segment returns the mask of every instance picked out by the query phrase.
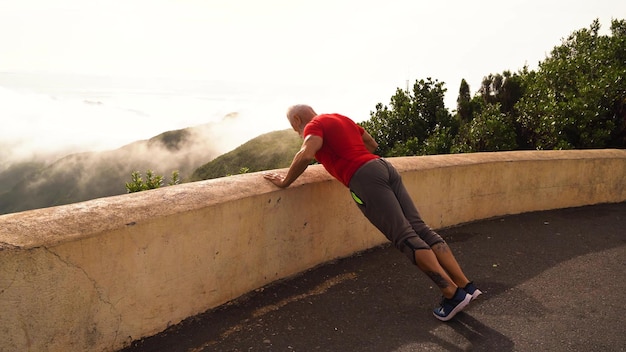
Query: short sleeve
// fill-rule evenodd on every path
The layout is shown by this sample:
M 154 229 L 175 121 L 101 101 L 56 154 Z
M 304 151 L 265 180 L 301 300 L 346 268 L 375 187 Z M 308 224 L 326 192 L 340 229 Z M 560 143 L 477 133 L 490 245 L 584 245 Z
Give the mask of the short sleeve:
M 303 130 L 303 135 L 305 138 L 309 135 L 314 135 L 319 137 L 324 138 L 324 132 L 322 126 L 322 125 L 318 120 L 314 119 L 306 125 L 304 131 Z

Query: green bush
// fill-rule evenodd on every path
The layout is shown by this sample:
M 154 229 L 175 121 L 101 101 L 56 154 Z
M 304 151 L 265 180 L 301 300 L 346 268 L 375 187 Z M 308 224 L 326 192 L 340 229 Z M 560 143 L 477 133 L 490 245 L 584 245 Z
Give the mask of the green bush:
M 154 189 L 162 187 L 164 182 L 164 176 L 156 174 L 151 170 L 146 170 L 146 179 L 144 180 L 141 173 L 137 171 L 132 172 L 131 177 L 131 181 L 125 184 L 127 191 L 127 193 L 131 193 Z M 171 179 L 168 185 L 175 185 L 180 183 L 179 173 L 177 170 L 172 172 Z

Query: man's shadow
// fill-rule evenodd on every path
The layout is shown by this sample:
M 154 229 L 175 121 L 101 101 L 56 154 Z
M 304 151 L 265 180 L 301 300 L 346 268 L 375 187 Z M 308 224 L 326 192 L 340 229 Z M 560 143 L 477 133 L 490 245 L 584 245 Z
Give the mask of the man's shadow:
M 491 351 L 505 352 L 514 350 L 514 342 L 506 336 L 476 319 L 466 312 L 460 312 L 453 319 L 445 324 L 452 329 L 459 335 L 465 338 L 466 342 L 470 344 L 467 349 L 452 342 L 446 340 L 431 333 L 439 346 L 443 347 L 449 351 L 464 351 L 468 350 L 477 351 Z

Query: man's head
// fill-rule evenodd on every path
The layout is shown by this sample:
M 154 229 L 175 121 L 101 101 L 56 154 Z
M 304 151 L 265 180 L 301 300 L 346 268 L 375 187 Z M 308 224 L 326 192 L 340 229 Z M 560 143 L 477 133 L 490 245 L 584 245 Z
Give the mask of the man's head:
M 317 115 L 313 109 L 309 105 L 299 104 L 290 107 L 287 111 L 287 117 L 293 129 L 302 137 L 304 137 L 303 134 L 304 127 Z

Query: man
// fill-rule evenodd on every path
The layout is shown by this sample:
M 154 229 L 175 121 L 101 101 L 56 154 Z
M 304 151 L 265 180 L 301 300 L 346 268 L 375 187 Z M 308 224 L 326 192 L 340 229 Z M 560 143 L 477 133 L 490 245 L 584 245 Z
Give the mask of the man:
M 433 312 L 436 318 L 443 321 L 448 321 L 482 293 L 465 275 L 443 238 L 424 223 L 405 188 L 398 172 L 388 161 L 374 154 L 378 144 L 368 132 L 347 117 L 337 114 L 327 114 L 317 115 L 309 105 L 294 105 L 287 110 L 287 117 L 292 127 L 303 139 L 302 147 L 296 154 L 286 175 L 268 173 L 263 176 L 280 188 L 286 188 L 303 173 L 313 159 L 321 163 L 330 174 L 350 189 L 351 195 L 358 207 L 369 220 L 376 227 L 403 253 L 440 288 L 443 296 L 441 303 Z

